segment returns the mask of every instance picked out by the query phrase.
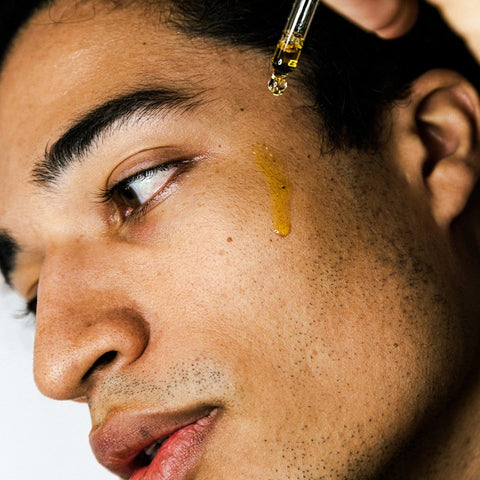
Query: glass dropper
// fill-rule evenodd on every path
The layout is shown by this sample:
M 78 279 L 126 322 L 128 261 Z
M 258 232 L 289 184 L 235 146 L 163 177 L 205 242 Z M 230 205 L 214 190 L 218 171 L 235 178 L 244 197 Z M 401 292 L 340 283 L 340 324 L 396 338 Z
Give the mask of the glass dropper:
M 310 26 L 319 2 L 319 0 L 295 0 L 292 10 L 272 58 L 273 73 L 268 85 L 269 90 L 276 96 L 281 95 L 287 87 L 287 83 L 286 78 L 288 74 L 295 70 Z

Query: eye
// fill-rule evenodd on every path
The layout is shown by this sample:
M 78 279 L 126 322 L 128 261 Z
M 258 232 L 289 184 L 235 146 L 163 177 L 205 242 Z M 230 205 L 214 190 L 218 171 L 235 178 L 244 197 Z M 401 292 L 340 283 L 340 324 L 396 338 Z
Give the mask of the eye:
M 26 308 L 26 312 L 34 316 L 36 315 L 37 307 L 37 297 L 35 297 L 27 303 Z
M 25 307 L 18 313 L 17 318 L 24 319 L 31 319 L 35 320 L 37 307 L 37 297 L 34 297 L 33 299 L 28 302 L 27 303 Z
M 167 163 L 141 171 L 119 182 L 105 192 L 102 196 L 104 200 L 113 202 L 123 220 L 145 213 L 151 203 L 166 197 L 171 190 L 169 187 L 172 185 L 173 180 L 186 170 L 187 166 L 187 161 L 174 161 L 176 162 Z

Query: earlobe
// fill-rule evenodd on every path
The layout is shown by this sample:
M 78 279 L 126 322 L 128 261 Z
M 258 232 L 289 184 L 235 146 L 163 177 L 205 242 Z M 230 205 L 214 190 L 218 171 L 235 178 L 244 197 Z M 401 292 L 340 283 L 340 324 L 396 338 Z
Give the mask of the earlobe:
M 440 227 L 448 228 L 451 223 L 464 209 L 476 185 L 480 172 L 480 148 L 479 143 L 480 103 L 478 93 L 465 78 L 453 72 L 437 70 L 429 72 L 419 79 L 413 86 L 415 100 L 412 106 L 415 110 L 416 129 L 424 148 L 424 155 L 422 167 L 423 182 L 430 202 L 433 218 Z

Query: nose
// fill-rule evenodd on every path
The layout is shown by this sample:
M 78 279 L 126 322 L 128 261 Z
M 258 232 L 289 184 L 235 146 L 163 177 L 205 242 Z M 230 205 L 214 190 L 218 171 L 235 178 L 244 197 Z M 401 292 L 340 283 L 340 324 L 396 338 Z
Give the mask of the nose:
M 121 372 L 141 357 L 149 341 L 149 325 L 129 295 L 128 282 L 132 280 L 125 273 L 125 268 L 119 264 L 122 254 L 90 245 L 81 247 L 77 244 L 71 248 L 65 247 L 52 249 L 46 256 L 42 268 L 38 289 L 37 314 L 34 353 L 34 373 L 36 384 L 43 394 L 56 399 L 74 399 L 88 395 L 90 388 L 104 376 Z

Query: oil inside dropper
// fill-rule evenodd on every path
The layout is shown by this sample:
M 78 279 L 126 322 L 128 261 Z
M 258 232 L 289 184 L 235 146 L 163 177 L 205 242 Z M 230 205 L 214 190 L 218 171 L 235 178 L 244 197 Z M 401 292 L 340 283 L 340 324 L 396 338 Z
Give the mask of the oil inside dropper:
M 305 39 L 311 25 L 320 0 L 294 0 L 293 5 L 279 41 L 277 45 L 271 61 L 273 69 L 273 73 L 268 85 L 269 90 L 276 96 L 281 95 L 287 87 L 287 75 L 297 68 L 299 58 L 304 46 Z
M 304 38 L 300 34 L 284 32 L 276 47 L 275 51 L 272 57 L 273 74 L 268 84 L 269 90 L 276 96 L 281 95 L 287 87 L 287 83 L 286 79 L 288 74 L 294 71 L 298 64 L 298 60 L 302 50 L 304 42 Z

